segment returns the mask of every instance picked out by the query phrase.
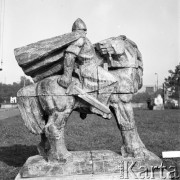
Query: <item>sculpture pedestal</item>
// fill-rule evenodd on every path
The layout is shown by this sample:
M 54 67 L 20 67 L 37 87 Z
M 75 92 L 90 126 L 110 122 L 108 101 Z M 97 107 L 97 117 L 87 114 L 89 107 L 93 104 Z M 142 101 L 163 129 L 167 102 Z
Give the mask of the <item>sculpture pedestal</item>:
M 57 163 L 49 163 L 45 161 L 42 157 L 38 155 L 28 158 L 28 159 L 20 171 L 15 180 L 75 180 L 109 180 L 132 179 L 152 179 L 159 180 L 164 179 L 161 177 L 166 177 L 166 179 L 170 179 L 169 177 L 169 173 L 165 170 L 161 172 L 160 168 L 154 169 L 153 166 L 161 166 L 158 164 L 152 164 L 156 161 L 149 161 L 140 159 L 130 158 L 124 158 L 117 153 L 111 151 L 105 150 L 95 151 L 78 151 L 72 152 L 72 156 L 67 162 L 63 164 Z

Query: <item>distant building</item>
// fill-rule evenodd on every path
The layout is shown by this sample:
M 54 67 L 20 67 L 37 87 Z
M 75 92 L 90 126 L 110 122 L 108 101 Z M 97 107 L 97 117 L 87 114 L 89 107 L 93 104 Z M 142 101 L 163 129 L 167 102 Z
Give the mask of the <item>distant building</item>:
M 12 104 L 16 104 L 17 102 L 17 98 L 15 97 L 10 97 L 10 103 Z

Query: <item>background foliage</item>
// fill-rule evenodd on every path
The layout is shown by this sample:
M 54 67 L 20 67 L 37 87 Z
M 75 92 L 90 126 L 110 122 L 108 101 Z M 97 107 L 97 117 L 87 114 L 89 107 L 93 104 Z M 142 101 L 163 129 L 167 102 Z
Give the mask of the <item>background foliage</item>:
M 32 82 L 24 76 L 21 76 L 20 78 L 20 82 L 15 82 L 12 84 L 6 84 L 0 83 L 0 103 L 9 103 L 10 99 L 10 97 L 14 97 L 16 96 L 19 89 L 26 85 L 32 84 Z
M 169 70 L 170 75 L 166 78 L 165 79 L 165 83 L 166 89 L 168 89 L 171 93 L 173 95 L 169 96 L 174 99 L 177 99 L 178 101 L 180 94 L 180 65 L 178 65 L 176 66 L 174 72 L 173 70 Z

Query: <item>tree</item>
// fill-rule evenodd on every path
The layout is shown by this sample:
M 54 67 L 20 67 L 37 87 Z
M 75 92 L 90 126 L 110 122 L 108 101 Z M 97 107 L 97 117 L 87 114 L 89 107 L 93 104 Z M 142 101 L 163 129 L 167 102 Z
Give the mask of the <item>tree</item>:
M 150 97 L 151 99 L 151 95 L 150 95 L 146 92 L 140 92 L 142 93 L 138 93 L 133 96 L 132 102 L 135 103 L 142 103 L 146 102 Z
M 21 76 L 20 79 L 20 86 L 22 87 L 32 84 L 32 82 L 24 76 Z
M 133 96 L 133 98 L 132 102 L 137 103 L 142 103 L 147 102 L 148 99 L 152 99 L 156 98 L 159 94 L 163 97 L 163 90 L 162 89 L 158 89 L 156 92 L 149 94 L 148 92 L 144 92 L 138 93 Z
M 166 78 L 165 77 L 165 82 L 164 84 L 166 89 L 171 92 L 171 96 L 170 97 L 174 99 L 177 99 L 178 101 L 179 109 L 180 107 L 180 64 L 176 66 L 174 71 L 171 70 L 167 71 L 171 74 Z
M 20 77 L 20 81 L 19 83 L 15 82 L 12 84 L 4 84 L 0 83 L 0 103 L 7 102 L 9 102 L 10 98 L 10 97 L 14 97 L 17 96 L 17 93 L 19 89 L 25 86 L 32 84 L 32 82 L 24 76 L 22 76 Z

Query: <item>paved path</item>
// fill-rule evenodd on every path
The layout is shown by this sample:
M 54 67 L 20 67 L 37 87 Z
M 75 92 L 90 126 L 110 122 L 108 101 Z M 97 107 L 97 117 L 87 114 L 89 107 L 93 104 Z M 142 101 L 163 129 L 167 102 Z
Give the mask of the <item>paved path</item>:
M 16 108 L 11 108 L 9 109 L 0 109 L 0 120 L 1 120 L 11 117 L 15 116 L 20 114 L 19 110 Z

